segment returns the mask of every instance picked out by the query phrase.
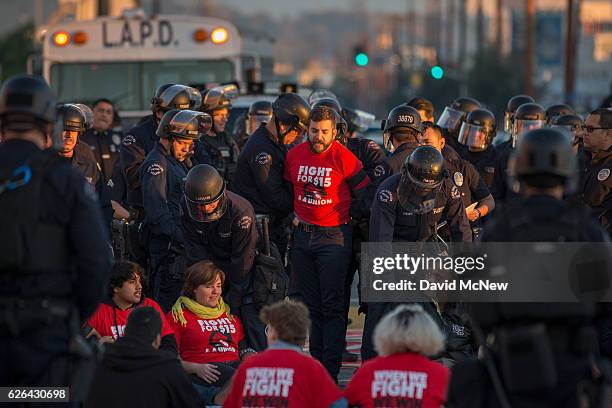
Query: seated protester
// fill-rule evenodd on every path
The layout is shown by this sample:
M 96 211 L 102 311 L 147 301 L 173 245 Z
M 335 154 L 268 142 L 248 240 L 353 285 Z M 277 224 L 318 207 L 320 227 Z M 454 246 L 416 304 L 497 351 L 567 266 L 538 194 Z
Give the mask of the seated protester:
M 116 343 L 107 345 L 102 362 L 97 369 L 85 406 L 86 408 L 109 407 L 153 408 L 158 407 L 202 407 L 204 403 L 182 368 L 175 355 L 158 349 L 161 343 L 162 317 L 156 308 L 148 307 L 140 307 L 129 315 L 124 336 L 118 339 Z
M 104 303 L 100 304 L 96 311 L 86 323 L 92 330 L 89 335 L 94 335 L 105 342 L 113 342 L 124 335 L 127 320 L 132 311 L 140 307 L 152 307 L 160 313 L 163 325 L 160 349 L 177 354 L 177 344 L 172 329 L 166 320 L 160 307 L 154 300 L 144 297 L 141 283 L 144 270 L 137 264 L 126 260 L 114 264 L 110 280 L 108 298 Z
M 425 408 L 443 406 L 445 402 L 450 370 L 440 364 L 425 357 L 439 353 L 444 348 L 444 336 L 436 324 L 420 305 L 401 305 L 381 319 L 374 332 L 374 345 L 380 356 L 366 362 L 357 370 L 345 391 L 345 396 L 348 400 L 349 406 L 372 407 L 417 406 Z
M 255 352 L 246 346 L 245 338 L 242 324 L 238 318 L 230 314 L 230 309 L 221 296 L 225 275 L 215 264 L 209 261 L 200 261 L 187 269 L 185 283 L 182 293 L 168 314 L 168 321 L 174 330 L 183 367 L 200 393 L 208 404 L 216 403 L 215 398 L 234 373 L 241 359 Z
M 300 302 L 285 300 L 263 308 L 259 317 L 267 324 L 268 349 L 250 358 L 239 367 L 232 382 L 230 393 L 224 403 L 223 407 L 251 407 L 274 406 L 307 407 L 335 407 L 346 406 L 346 401 L 341 397 L 341 393 L 328 372 L 320 362 L 303 352 L 302 348 L 306 340 L 310 323 L 306 306 Z

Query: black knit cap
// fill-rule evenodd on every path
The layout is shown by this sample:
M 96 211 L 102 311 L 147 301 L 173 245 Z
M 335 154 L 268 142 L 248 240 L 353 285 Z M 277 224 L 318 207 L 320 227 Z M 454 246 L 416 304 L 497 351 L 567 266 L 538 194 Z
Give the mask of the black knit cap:
M 125 330 L 125 339 L 132 339 L 149 344 L 153 342 L 157 336 L 161 334 L 162 322 L 159 312 L 151 307 L 138 307 L 129 314 Z

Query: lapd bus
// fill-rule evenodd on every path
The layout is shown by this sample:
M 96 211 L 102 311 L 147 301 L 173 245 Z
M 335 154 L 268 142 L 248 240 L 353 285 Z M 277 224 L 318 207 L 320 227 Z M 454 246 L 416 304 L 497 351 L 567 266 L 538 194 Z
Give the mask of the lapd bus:
M 215 84 L 233 81 L 245 82 L 247 69 L 257 69 L 265 81 L 273 75 L 272 40 L 243 38 L 234 25 L 224 20 L 206 17 L 177 15 L 159 15 L 150 18 L 138 17 L 103 17 L 93 20 L 73 21 L 46 28 L 44 37 L 42 61 L 43 75 L 57 94 L 60 101 L 80 102 L 89 104 L 101 97 L 113 100 L 122 116 L 130 121 L 148 114 L 153 91 L 160 85 L 166 83 L 178 83 L 194 85 Z

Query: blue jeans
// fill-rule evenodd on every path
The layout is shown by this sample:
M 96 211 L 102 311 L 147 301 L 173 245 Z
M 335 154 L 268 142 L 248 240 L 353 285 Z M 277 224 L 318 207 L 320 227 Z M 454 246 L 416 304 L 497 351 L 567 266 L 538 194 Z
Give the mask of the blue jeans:
M 352 227 L 348 225 L 333 227 L 314 227 L 308 230 L 298 227 L 294 234 L 292 253 L 292 262 L 294 266 L 294 272 L 298 277 L 299 292 L 310 312 L 311 326 L 309 337 L 311 355 L 322 363 L 333 378 L 337 379 L 341 364 L 346 332 L 346 316 L 344 304 L 345 281 L 351 254 L 352 244 Z

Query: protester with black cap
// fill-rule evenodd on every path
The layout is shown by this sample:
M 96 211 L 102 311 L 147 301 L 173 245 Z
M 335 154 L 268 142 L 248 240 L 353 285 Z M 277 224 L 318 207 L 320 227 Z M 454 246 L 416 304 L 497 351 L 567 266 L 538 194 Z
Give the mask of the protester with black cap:
M 141 407 L 145 408 L 166 407 L 202 407 L 204 402 L 192 384 L 175 355 L 158 349 L 161 342 L 162 321 L 159 312 L 151 307 L 141 307 L 136 309 L 129 315 L 125 331 L 125 335 L 112 344 L 107 344 L 104 358 L 96 373 L 85 407 Z

